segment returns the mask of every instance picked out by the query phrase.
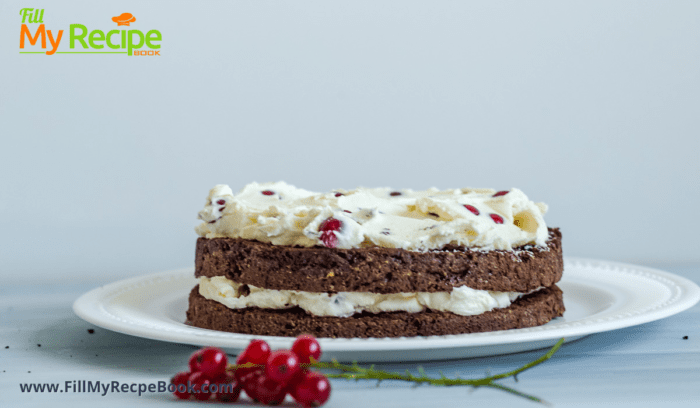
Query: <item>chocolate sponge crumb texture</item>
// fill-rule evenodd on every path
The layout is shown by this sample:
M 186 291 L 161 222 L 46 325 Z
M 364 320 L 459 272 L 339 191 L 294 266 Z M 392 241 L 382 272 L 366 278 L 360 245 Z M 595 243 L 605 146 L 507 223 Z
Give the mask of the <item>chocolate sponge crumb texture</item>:
M 276 246 L 262 242 L 230 238 L 198 239 L 195 262 L 195 277 L 223 276 L 233 281 L 268 289 L 319 292 L 362 292 L 383 293 L 451 291 L 454 287 L 465 286 L 478 290 L 528 292 L 541 287 L 548 287 L 560 280 L 563 270 L 561 235 L 559 229 L 551 229 L 546 247 L 527 246 L 510 251 L 482 251 L 465 248 L 448 248 L 438 251 L 416 252 L 393 248 L 332 249 L 321 247 L 296 247 Z
M 202 328 L 239 333 L 278 336 L 295 336 L 307 332 L 318 337 L 391 337 L 459 334 L 531 327 L 544 324 L 564 313 L 562 292 L 555 284 L 562 277 L 563 263 L 560 230 L 552 227 L 546 247 L 526 246 L 510 251 L 483 251 L 467 248 L 447 248 L 439 251 L 415 252 L 389 248 L 334 249 L 319 247 L 298 247 L 276 246 L 262 242 L 231 238 L 197 239 L 195 277 L 222 276 L 239 283 L 274 290 L 294 290 L 310 292 L 371 292 L 384 294 L 406 292 L 434 292 L 449 291 L 462 285 L 479 290 L 531 293 L 515 300 L 509 307 L 494 309 L 478 315 L 464 316 L 452 313 L 428 310 L 418 313 L 401 312 L 361 313 L 348 317 L 314 316 L 298 307 L 287 309 L 265 309 L 255 308 L 231 309 L 216 301 L 204 298 L 197 287 L 190 293 L 187 320 L 189 324 Z

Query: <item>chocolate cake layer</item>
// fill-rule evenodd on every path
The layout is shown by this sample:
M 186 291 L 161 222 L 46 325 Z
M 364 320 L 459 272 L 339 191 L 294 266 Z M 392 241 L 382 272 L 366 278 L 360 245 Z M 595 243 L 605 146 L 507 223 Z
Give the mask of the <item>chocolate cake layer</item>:
M 447 312 L 428 311 L 420 313 L 397 312 L 363 313 L 347 317 L 312 316 L 299 308 L 277 310 L 253 308 L 243 309 L 230 309 L 219 303 L 205 298 L 199 294 L 197 285 L 190 293 L 187 315 L 188 323 L 197 327 L 222 331 L 249 334 L 293 337 L 306 333 L 319 337 L 338 337 L 349 338 L 423 336 L 483 332 L 539 326 L 548 322 L 554 318 L 563 315 L 564 307 L 561 290 L 554 285 L 518 299 L 507 308 L 497 309 L 479 315 L 463 316 Z
M 532 246 L 517 248 L 513 251 L 492 250 L 484 251 L 466 248 L 446 248 L 440 251 L 418 252 L 389 248 L 332 249 L 323 247 L 305 247 L 275 246 L 257 241 L 227 238 L 197 239 L 195 276 L 224 276 L 234 281 L 268 289 L 319 292 L 341 292 L 348 291 L 382 293 L 451 291 L 453 287 L 465 286 L 481 290 L 521 292 L 525 293 L 540 287 L 548 287 L 560 280 L 563 270 L 561 234 L 558 228 L 550 228 L 546 249 Z

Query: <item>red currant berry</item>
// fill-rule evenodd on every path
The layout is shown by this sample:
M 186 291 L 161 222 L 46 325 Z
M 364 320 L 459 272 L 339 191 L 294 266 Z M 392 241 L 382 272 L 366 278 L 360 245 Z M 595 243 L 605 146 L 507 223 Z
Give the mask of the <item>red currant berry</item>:
M 263 376 L 262 370 L 258 369 L 257 370 L 249 373 L 242 377 L 239 383 L 244 391 L 248 396 L 250 398 L 256 401 L 258 400 L 257 385 L 258 387 L 258 378 Z
M 509 191 L 499 191 L 495 193 L 492 197 L 496 197 L 503 196 L 509 193 Z
M 173 393 L 175 396 L 181 399 L 189 399 L 190 395 L 187 389 L 187 383 L 189 378 L 191 374 L 190 372 L 180 372 L 171 378 L 170 382 L 175 386 L 175 390 Z
M 257 364 L 265 364 L 271 352 L 270 346 L 263 340 L 256 340 L 251 341 L 245 351 L 247 355 L 250 362 Z
M 326 247 L 331 248 L 337 247 L 338 242 L 338 238 L 334 232 L 341 229 L 342 225 L 341 221 L 334 218 L 329 218 L 322 222 L 319 228 L 320 233 L 320 239 Z
M 293 390 L 297 387 L 298 384 L 302 381 L 304 377 L 304 373 L 308 371 L 307 369 L 303 368 L 302 368 L 299 373 L 290 380 L 284 387 L 286 391 L 289 395 L 292 395 Z
M 254 367 L 247 367 L 245 368 L 237 368 L 234 372 L 234 377 L 235 377 L 237 381 L 241 382 L 244 377 L 256 371 L 256 370 L 260 370 L 260 368 Z M 240 365 L 248 363 L 247 361 L 243 360 L 237 360 L 236 364 Z
M 297 355 L 301 364 L 308 364 L 311 362 L 311 358 L 318 361 L 322 353 L 319 343 L 312 335 L 299 335 L 292 346 L 291 351 Z
M 200 360 L 204 349 L 199 349 L 191 355 L 189 361 L 188 360 L 189 367 L 191 372 L 194 372 L 199 371 L 198 368 L 199 367 L 198 360 Z
M 194 353 L 189 360 L 189 365 L 192 372 L 202 372 L 207 378 L 212 379 L 224 374 L 228 363 L 227 356 L 223 351 L 217 348 L 209 347 L 210 348 L 205 348 Z
M 263 195 L 270 196 L 276 194 L 272 191 L 268 190 L 265 190 L 261 192 Z
M 339 192 L 336 192 L 334 196 L 337 197 L 344 196 L 344 194 Z
M 270 405 L 278 405 L 282 403 L 287 393 L 283 385 L 271 379 L 264 375 L 262 375 L 257 378 L 256 390 L 257 400 L 262 403 Z
M 203 374 L 204 373 L 198 372 L 193 372 L 189 377 L 188 381 L 191 383 L 193 392 L 192 395 L 195 399 L 200 400 L 206 400 L 210 398 L 212 394 L 209 389 L 211 382 L 212 381 Z
M 319 231 L 339 231 L 342 225 L 341 221 L 338 220 L 334 218 L 329 218 L 324 221 L 320 224 Z
M 327 231 L 323 231 L 320 236 L 320 239 L 324 245 L 325 246 L 329 248 L 333 248 L 337 247 L 338 242 L 338 238 L 337 237 L 333 232 Z
M 477 215 L 477 217 L 480 213 L 479 210 L 475 207 L 471 205 L 464 205 L 464 207 L 475 215 Z
M 221 199 L 222 200 L 218 200 L 216 203 L 219 205 L 224 205 L 226 203 L 225 200 Z
M 236 384 L 238 383 L 232 383 L 228 384 L 219 384 L 218 390 L 216 394 L 216 400 L 223 402 L 235 402 L 239 399 L 241 391 L 241 387 Z
M 503 224 L 504 222 L 504 218 L 497 214 L 489 214 L 489 215 L 493 221 L 497 224 Z
M 304 407 L 317 407 L 322 405 L 329 399 L 331 388 L 328 379 L 320 373 L 310 371 L 305 373 L 303 378 L 292 391 L 291 396 Z
M 263 365 L 266 363 L 271 351 L 269 346 L 264 340 L 252 340 L 248 346 L 236 359 L 236 364 L 239 365 L 249 363 L 257 365 Z M 251 367 L 249 368 L 240 368 L 235 371 L 235 378 L 240 382 L 243 376 L 252 372 L 260 369 L 260 367 Z
M 226 373 L 211 382 L 217 385 L 217 389 L 215 397 L 218 401 L 227 402 L 235 402 L 239 397 L 241 390 L 240 386 L 235 379 L 233 373 L 227 371 Z
M 271 379 L 285 386 L 293 377 L 299 373 L 301 368 L 299 363 L 299 359 L 296 354 L 289 350 L 277 350 L 269 356 L 266 366 L 266 375 Z

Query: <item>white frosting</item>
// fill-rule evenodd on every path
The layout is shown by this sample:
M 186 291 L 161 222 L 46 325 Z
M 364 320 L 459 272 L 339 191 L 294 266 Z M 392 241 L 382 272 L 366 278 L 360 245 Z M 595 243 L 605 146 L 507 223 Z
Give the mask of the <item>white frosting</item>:
M 451 312 L 460 315 L 477 315 L 498 308 L 508 307 L 522 293 L 510 292 L 500 292 L 471 289 L 465 286 L 454 288 L 451 292 L 378 294 L 367 292 L 341 292 L 334 294 L 285 290 L 270 290 L 248 285 L 249 294 L 240 293 L 241 284 L 232 281 L 224 277 L 218 276 L 213 278 L 199 277 L 199 293 L 205 298 L 213 300 L 233 309 L 256 307 L 267 309 L 284 309 L 298 306 L 310 314 L 317 316 L 327 316 L 346 317 L 365 311 L 375 313 L 397 311 L 416 313 L 428 309 Z
M 441 248 L 449 244 L 490 250 L 495 249 L 509 250 L 515 247 L 530 244 L 544 246 L 548 233 L 543 217 L 548 207 L 543 203 L 534 203 L 520 190 L 513 188 L 503 195 L 495 195 L 496 190 L 463 188 L 440 191 L 434 188 L 424 191 L 400 190 L 400 196 L 388 188 L 359 188 L 351 191 L 339 190 L 328 193 L 315 193 L 280 182 L 263 184 L 251 183 L 234 195 L 228 185 L 218 185 L 211 189 L 204 209 L 198 215 L 204 222 L 196 227 L 197 234 L 205 238 L 225 237 L 250 239 L 280 245 L 294 245 L 307 246 L 324 245 L 319 228 L 329 217 L 341 221 L 341 230 L 328 232 L 337 236 L 337 248 L 353 248 L 377 246 L 421 251 Z M 480 214 L 475 214 L 466 207 L 474 207 Z M 501 217 L 503 224 L 495 222 Z

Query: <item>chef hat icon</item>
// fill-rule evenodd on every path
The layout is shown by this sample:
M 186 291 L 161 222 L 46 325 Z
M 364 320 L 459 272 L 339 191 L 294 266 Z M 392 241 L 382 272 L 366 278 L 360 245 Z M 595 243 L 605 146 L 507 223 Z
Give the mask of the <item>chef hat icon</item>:
M 122 13 L 120 16 L 112 17 L 112 21 L 117 23 L 119 27 L 120 26 L 130 26 L 130 23 L 136 21 L 135 17 L 130 13 Z

